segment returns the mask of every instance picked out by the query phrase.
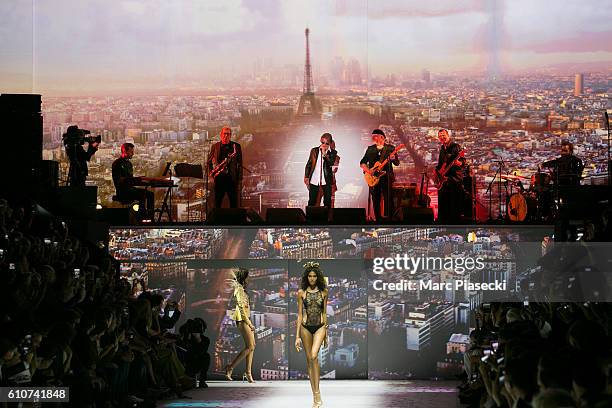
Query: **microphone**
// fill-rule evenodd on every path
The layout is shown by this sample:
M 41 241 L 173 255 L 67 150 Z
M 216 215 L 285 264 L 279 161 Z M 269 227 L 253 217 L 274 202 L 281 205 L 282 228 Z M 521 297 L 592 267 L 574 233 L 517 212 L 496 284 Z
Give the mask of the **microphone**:
M 609 128 L 609 116 L 607 111 L 608 110 L 604 111 L 606 122 L 606 124 Z

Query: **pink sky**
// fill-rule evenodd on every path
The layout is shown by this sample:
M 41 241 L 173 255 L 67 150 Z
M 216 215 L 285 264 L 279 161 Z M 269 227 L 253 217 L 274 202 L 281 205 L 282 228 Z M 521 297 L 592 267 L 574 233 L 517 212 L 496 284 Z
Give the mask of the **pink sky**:
M 249 73 L 256 59 L 266 59 L 278 66 L 285 64 L 303 64 L 303 30 L 307 25 L 311 28 L 313 61 L 318 74 L 326 74 L 333 57 L 355 58 L 374 75 L 417 73 L 426 68 L 434 72 L 452 72 L 456 71 L 485 72 L 492 50 L 497 51 L 503 72 L 534 69 L 557 64 L 598 62 L 612 64 L 612 3 L 589 0 L 473 0 L 469 1 L 441 0 L 430 2 L 415 0 L 314 0 L 305 1 L 251 0 L 198 1 L 194 0 L 90 0 L 83 2 L 68 0 L 43 0 L 34 2 L 26 1 L 0 1 L 0 92 L 56 91 L 78 88 L 102 90 L 106 87 L 127 85 L 157 87 L 180 86 L 184 78 L 209 78 L 215 75 Z

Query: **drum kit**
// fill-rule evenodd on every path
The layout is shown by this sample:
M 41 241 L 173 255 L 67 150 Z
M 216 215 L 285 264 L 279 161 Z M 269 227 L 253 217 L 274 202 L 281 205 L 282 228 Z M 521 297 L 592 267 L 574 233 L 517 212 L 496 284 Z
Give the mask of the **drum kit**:
M 542 222 L 549 221 L 553 218 L 555 205 L 554 200 L 552 177 L 547 173 L 538 171 L 529 177 L 513 174 L 501 174 L 500 177 L 508 185 L 506 203 L 507 201 L 507 219 L 514 222 Z M 529 179 L 529 188 L 526 189 L 522 183 Z

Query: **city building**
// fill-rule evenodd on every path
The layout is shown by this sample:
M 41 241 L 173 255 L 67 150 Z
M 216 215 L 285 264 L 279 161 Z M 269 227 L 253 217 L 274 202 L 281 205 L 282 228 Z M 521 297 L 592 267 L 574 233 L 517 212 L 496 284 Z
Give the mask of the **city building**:
M 429 347 L 433 339 L 440 335 L 444 335 L 454 327 L 455 323 L 455 306 L 452 304 L 443 304 L 437 305 L 426 303 L 422 305 L 414 307 L 412 311 L 409 311 L 408 316 L 405 320 L 406 330 L 406 348 L 409 350 L 418 351 Z
M 356 344 L 351 344 L 347 346 L 334 351 L 333 360 L 337 367 L 341 367 L 350 368 L 354 367 L 358 357 L 359 353 L 359 346 Z
M 583 95 L 584 91 L 584 74 L 582 73 L 578 73 L 575 75 L 574 88 L 574 96 L 579 96 Z

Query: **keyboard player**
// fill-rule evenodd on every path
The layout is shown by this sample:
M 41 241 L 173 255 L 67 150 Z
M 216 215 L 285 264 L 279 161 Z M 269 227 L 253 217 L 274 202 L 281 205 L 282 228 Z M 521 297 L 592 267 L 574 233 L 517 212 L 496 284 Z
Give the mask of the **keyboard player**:
M 130 159 L 134 156 L 134 145 L 131 143 L 124 143 L 121 147 L 121 157 L 115 160 L 112 165 L 112 176 L 118 201 L 123 201 L 138 200 L 141 208 L 146 208 L 148 216 L 152 217 L 154 212 L 154 193 L 145 189 L 136 188 L 134 185 L 139 183 L 142 178 L 133 176 L 133 166 Z

